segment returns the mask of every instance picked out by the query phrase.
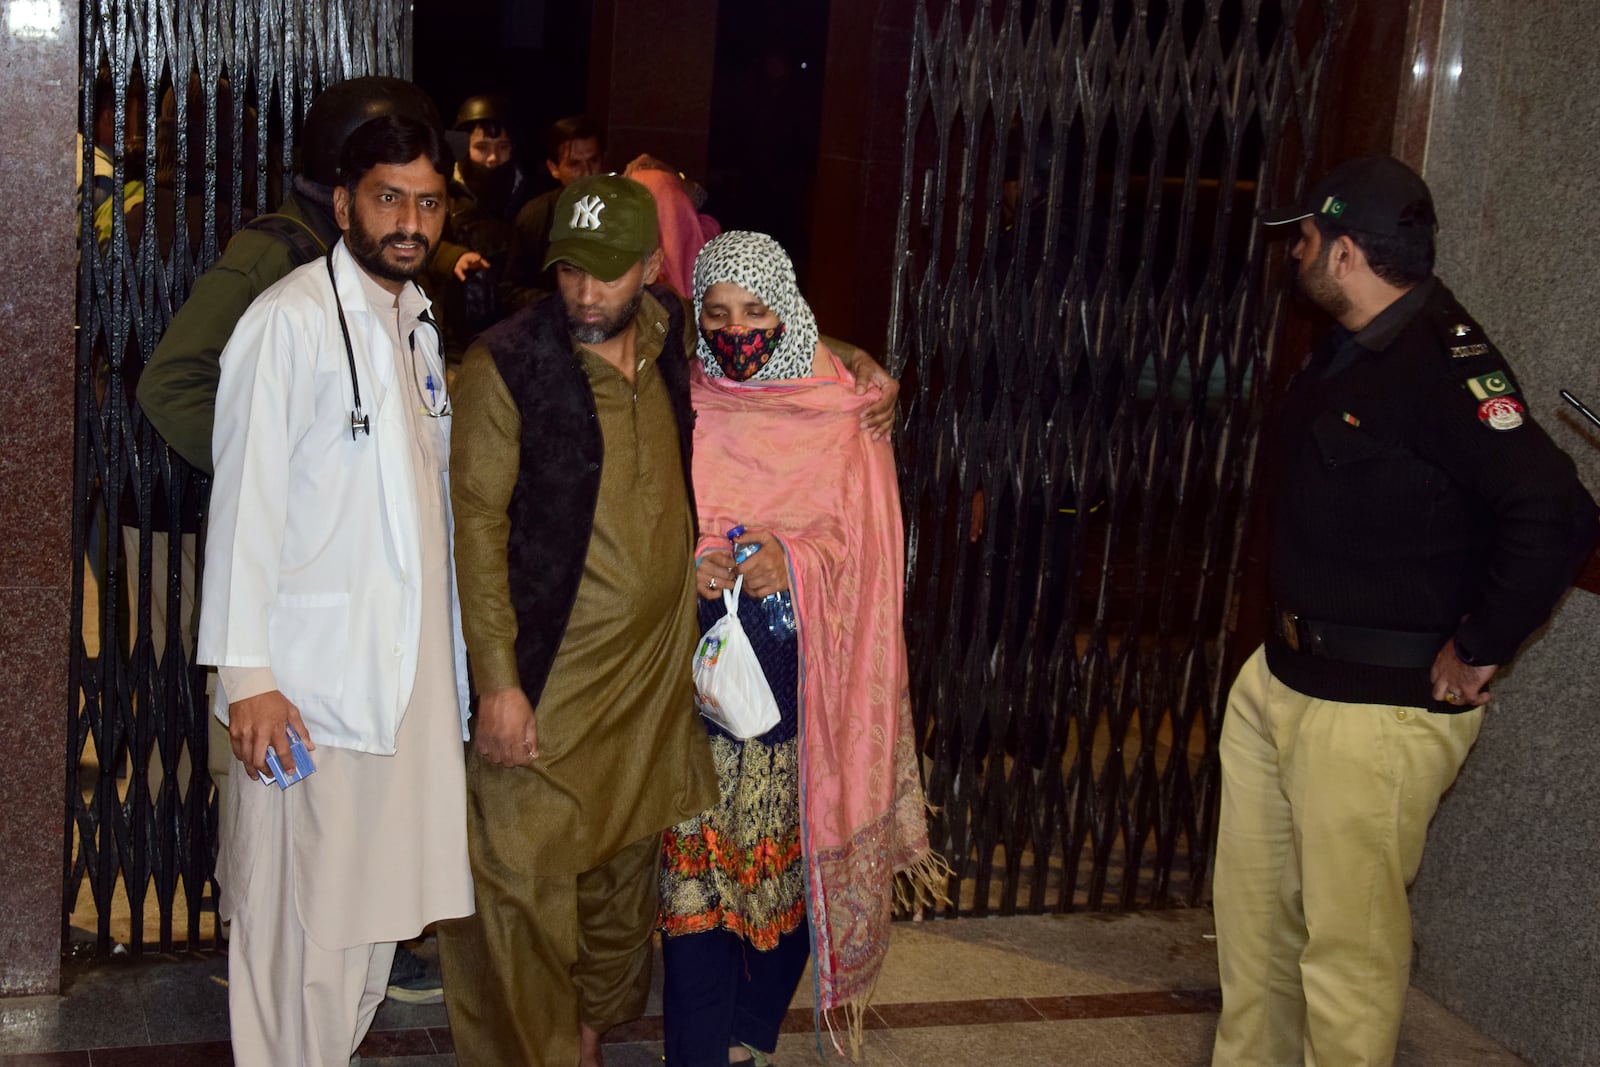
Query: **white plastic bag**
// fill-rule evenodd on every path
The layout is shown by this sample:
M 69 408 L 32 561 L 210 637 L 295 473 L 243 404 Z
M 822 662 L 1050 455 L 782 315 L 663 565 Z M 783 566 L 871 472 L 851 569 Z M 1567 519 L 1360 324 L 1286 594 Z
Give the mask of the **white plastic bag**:
M 727 613 L 705 632 L 696 648 L 693 659 L 693 675 L 696 706 L 704 716 L 736 738 L 747 739 L 761 736 L 779 723 L 780 713 L 768 682 L 737 614 L 743 579 L 741 574 L 732 589 L 723 590 L 723 600 Z

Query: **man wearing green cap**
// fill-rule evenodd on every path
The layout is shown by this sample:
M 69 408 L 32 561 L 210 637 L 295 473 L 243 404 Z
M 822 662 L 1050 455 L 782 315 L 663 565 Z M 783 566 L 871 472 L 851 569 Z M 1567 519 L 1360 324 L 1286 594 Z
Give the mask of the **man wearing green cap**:
M 559 198 L 546 263 L 555 267 L 559 298 L 540 302 L 487 331 L 466 353 L 453 393 L 456 419 L 451 476 L 463 621 L 479 703 L 468 767 L 468 832 L 478 907 L 476 916 L 440 926 L 440 947 L 457 1058 L 462 1064 L 599 1065 L 599 1035 L 642 1013 L 649 988 L 661 830 L 716 801 L 716 782 L 704 731 L 695 720 L 689 665 L 695 635 L 692 558 L 694 525 L 688 473 L 693 416 L 689 406 L 686 319 L 680 300 L 649 290 L 661 263 L 654 200 L 643 186 L 619 176 L 593 176 L 570 183 Z

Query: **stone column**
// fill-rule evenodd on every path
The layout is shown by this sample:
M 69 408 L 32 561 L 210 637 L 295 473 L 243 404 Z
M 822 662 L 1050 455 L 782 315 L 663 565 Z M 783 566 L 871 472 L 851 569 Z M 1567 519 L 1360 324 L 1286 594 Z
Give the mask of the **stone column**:
M 1416 983 L 1535 1064 L 1600 1063 L 1600 915 L 1594 876 L 1600 868 L 1600 793 L 1592 785 L 1600 756 L 1600 590 L 1591 565 L 1588 588 L 1571 592 L 1549 623 L 1497 682 L 1480 740 L 1434 823 L 1416 889 Z M 1563 403 L 1557 390 L 1566 387 L 1595 408 L 1600 396 L 1600 112 L 1592 76 L 1600 29 L 1588 4 L 1527 5 L 1513 0 L 1448 2 L 1418 42 L 1416 72 L 1435 62 L 1423 169 L 1436 198 L 1441 220 L 1439 272 L 1505 353 L 1519 376 L 1524 401 L 1552 437 L 1573 456 L 1590 491 L 1600 496 L 1600 431 Z M 1442 7 L 1432 0 L 1413 0 L 1418 8 Z
M 78 129 L 78 8 L 62 0 L 6 3 L 0 26 L 0 203 L 8 205 L 0 220 L 0 317 L 6 335 L 0 359 L 0 609 L 0 868 L 0 994 L 55 993 L 60 979 L 65 761 L 71 604 L 71 487 L 73 482 L 76 240 L 74 132 Z

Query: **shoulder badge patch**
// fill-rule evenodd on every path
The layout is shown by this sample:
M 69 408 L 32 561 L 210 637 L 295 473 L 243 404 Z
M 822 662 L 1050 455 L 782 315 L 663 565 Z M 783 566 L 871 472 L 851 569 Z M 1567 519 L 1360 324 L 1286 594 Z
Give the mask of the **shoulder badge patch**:
M 1473 396 L 1480 400 L 1486 400 L 1515 391 L 1505 372 L 1495 372 L 1470 379 L 1466 384 Z
M 1466 359 L 1495 354 L 1496 350 L 1479 325 L 1458 305 L 1453 304 L 1433 311 L 1432 325 L 1435 333 L 1442 342 L 1451 359 Z
M 1485 400 L 1478 406 L 1478 417 L 1490 428 L 1501 431 L 1508 431 L 1523 425 L 1523 405 L 1512 396 L 1499 396 L 1494 398 Z

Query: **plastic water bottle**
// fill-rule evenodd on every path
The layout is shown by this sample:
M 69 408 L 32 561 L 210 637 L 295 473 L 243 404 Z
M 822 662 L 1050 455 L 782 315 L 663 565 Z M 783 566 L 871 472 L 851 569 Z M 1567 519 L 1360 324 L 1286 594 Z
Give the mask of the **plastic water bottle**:
M 796 632 L 795 618 L 789 591 L 770 593 L 759 601 L 766 627 L 772 635 L 780 637 L 793 636 Z M 760 543 L 736 544 L 737 538 L 744 535 L 746 528 L 741 524 L 727 531 L 727 535 L 735 563 L 742 563 L 761 548 Z

